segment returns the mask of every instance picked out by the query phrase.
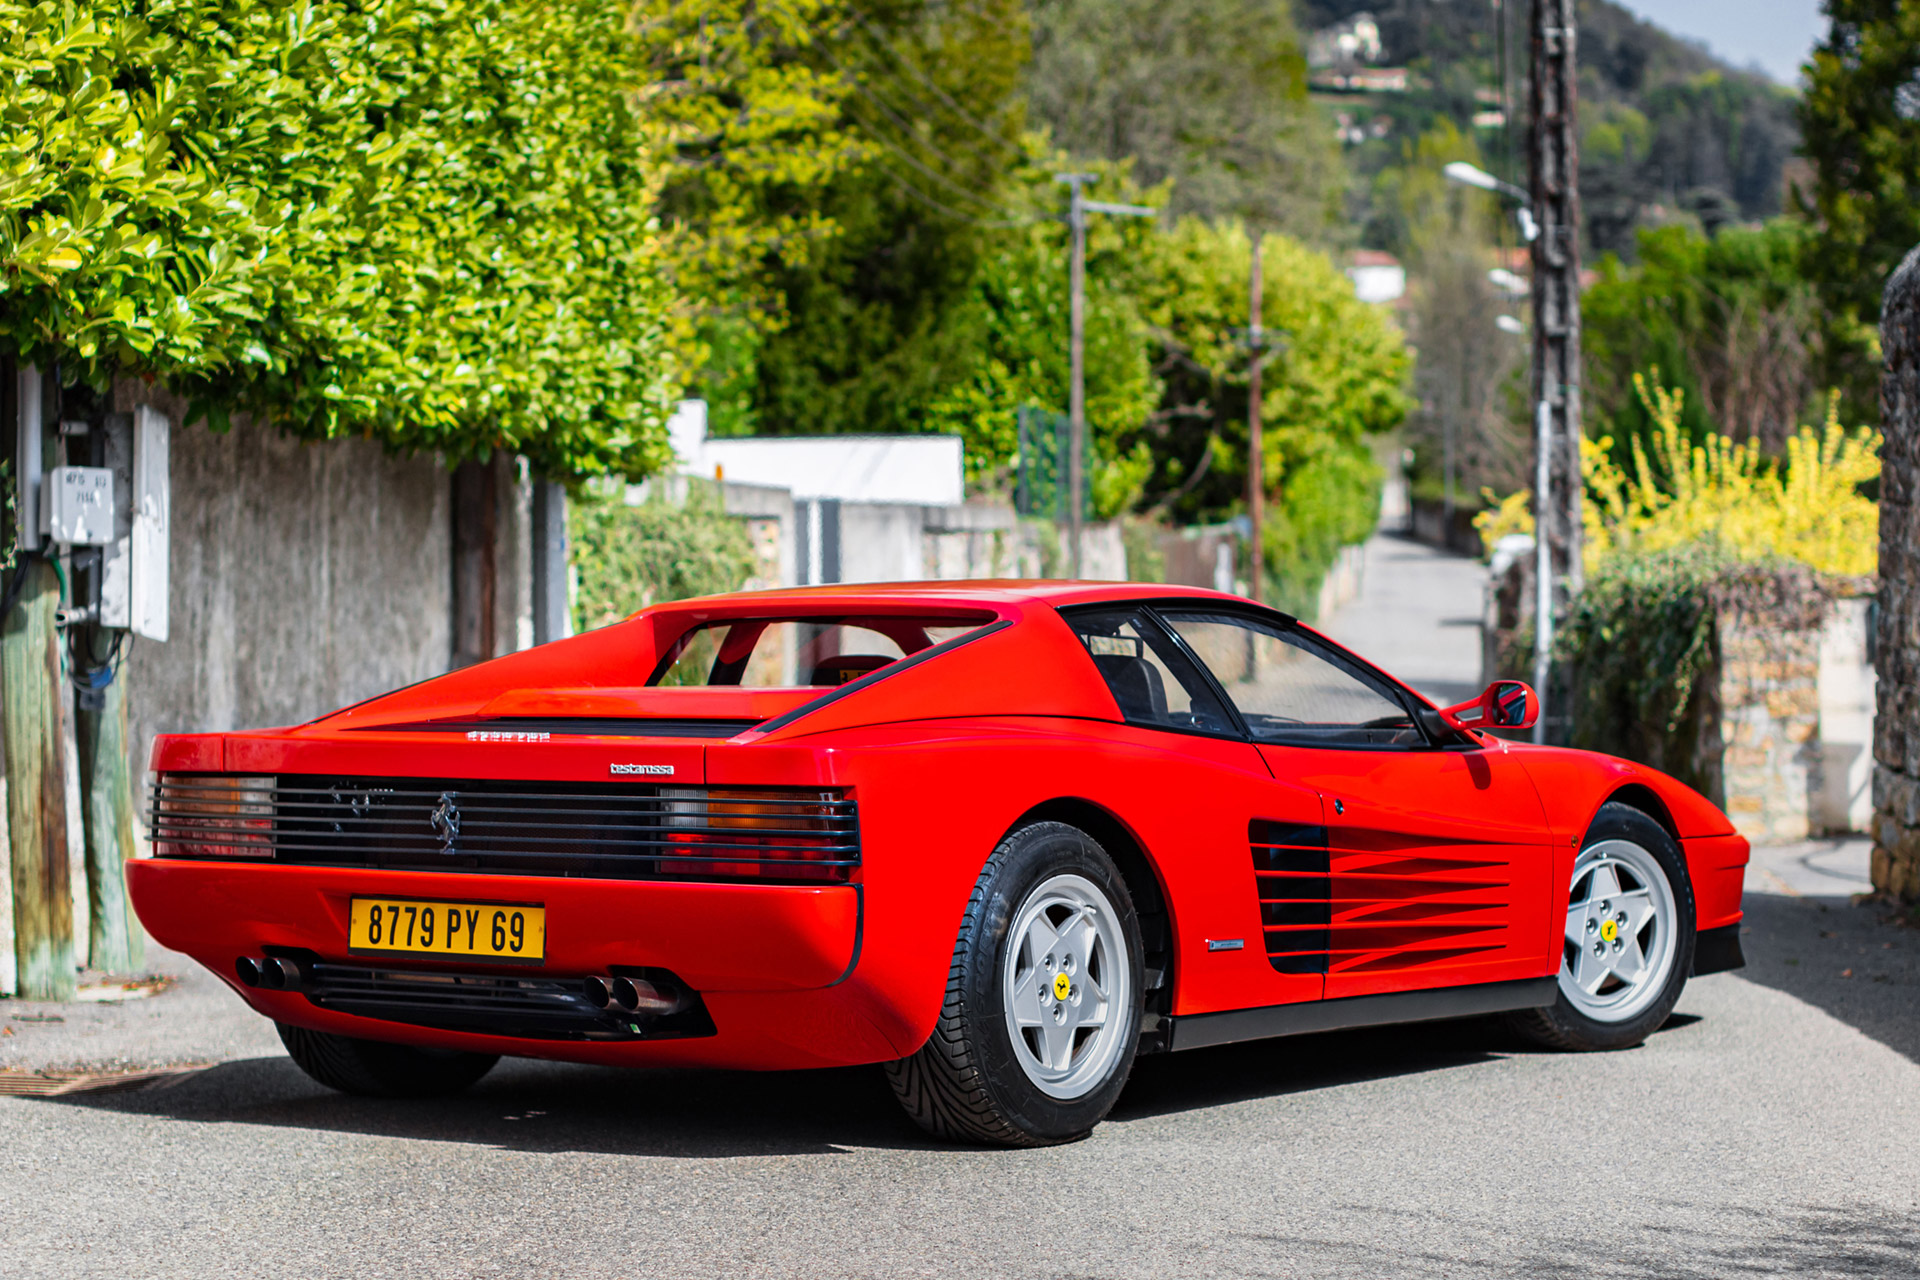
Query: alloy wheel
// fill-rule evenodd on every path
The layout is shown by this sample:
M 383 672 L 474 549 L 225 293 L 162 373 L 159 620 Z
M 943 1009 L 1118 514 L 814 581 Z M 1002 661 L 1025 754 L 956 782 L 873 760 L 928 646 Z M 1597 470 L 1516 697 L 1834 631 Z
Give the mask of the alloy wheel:
M 1027 1078 L 1048 1097 L 1073 1100 L 1100 1086 L 1124 1048 L 1122 1041 L 1132 1020 L 1124 1015 L 1132 1000 L 1130 968 L 1125 952 L 1125 934 L 1116 908 L 1093 882 L 1076 874 L 1060 874 L 1043 881 L 1028 894 L 1013 918 L 1002 963 L 1002 996 L 1013 1052 Z
M 1613 839 L 1598 842 L 1583 850 L 1575 863 L 1565 926 L 1560 990 L 1577 1010 L 1598 1022 L 1628 1022 L 1662 997 L 1676 957 L 1678 912 L 1669 878 L 1652 853 L 1633 841 Z

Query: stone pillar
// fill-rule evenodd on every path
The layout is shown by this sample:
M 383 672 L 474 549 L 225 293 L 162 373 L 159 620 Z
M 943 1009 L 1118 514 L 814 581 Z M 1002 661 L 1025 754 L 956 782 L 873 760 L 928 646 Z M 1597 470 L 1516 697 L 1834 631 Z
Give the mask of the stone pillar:
M 1914 250 L 1891 277 L 1884 296 L 1881 333 L 1884 362 L 1880 403 L 1884 440 L 1880 506 L 1879 567 L 1881 584 L 1876 649 L 1877 690 L 1874 741 L 1874 797 L 1872 877 L 1876 890 L 1904 900 L 1920 899 L 1920 489 L 1920 333 L 1920 249 Z

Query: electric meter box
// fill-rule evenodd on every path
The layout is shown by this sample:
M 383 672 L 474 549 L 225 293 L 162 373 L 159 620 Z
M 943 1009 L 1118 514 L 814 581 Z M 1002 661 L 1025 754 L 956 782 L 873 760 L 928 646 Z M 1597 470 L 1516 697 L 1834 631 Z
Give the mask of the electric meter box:
M 79 546 L 102 546 L 115 542 L 115 516 L 113 470 L 107 467 L 64 466 L 50 469 L 46 474 L 43 491 L 46 497 L 46 535 L 55 543 Z

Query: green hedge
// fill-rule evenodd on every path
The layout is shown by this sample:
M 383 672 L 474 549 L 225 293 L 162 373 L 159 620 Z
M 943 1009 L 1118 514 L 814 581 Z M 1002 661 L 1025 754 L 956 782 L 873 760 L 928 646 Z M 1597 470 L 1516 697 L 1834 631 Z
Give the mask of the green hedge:
M 317 6 L 298 0 L 0 0 L 0 348 L 101 384 L 121 372 L 162 378 L 220 425 L 228 410 L 250 410 L 308 438 L 367 433 L 396 447 L 441 450 L 456 460 L 507 447 L 549 473 L 650 472 L 666 458 L 662 419 L 674 391 L 662 233 L 653 222 L 670 130 L 641 111 L 653 51 L 626 7 L 581 0 L 384 0 Z

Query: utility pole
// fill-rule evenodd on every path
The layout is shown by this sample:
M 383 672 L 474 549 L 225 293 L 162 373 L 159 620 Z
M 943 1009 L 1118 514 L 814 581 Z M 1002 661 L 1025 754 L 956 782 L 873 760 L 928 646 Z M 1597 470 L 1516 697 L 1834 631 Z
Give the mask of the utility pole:
M 1081 173 L 1055 174 L 1055 181 L 1071 187 L 1069 224 L 1071 230 L 1069 439 L 1065 472 L 1067 477 L 1071 575 L 1077 579 L 1081 575 L 1085 441 L 1086 437 L 1084 371 L 1085 263 L 1087 214 L 1096 212 L 1122 216 L 1154 216 L 1159 210 L 1148 207 L 1085 200 L 1084 185 L 1096 180 L 1097 175 Z
M 1247 497 L 1249 520 L 1250 565 L 1249 596 L 1258 603 L 1263 597 L 1264 454 L 1262 408 L 1262 376 L 1267 347 L 1262 321 L 1263 280 L 1262 273 L 1262 231 L 1256 226 L 1250 233 L 1251 248 L 1250 299 L 1248 339 L 1250 350 L 1249 395 L 1249 440 Z
M 1580 224 L 1576 138 L 1576 36 L 1573 0 L 1533 0 L 1531 16 L 1531 202 L 1539 232 L 1533 241 L 1533 342 L 1532 375 L 1535 414 L 1536 616 L 1533 682 L 1542 704 L 1534 740 L 1546 741 L 1554 625 L 1582 584 L 1579 248 Z

